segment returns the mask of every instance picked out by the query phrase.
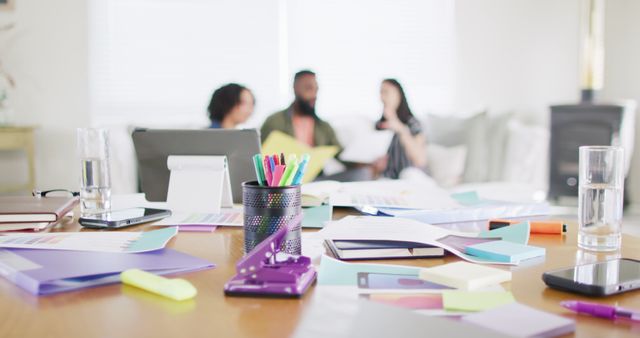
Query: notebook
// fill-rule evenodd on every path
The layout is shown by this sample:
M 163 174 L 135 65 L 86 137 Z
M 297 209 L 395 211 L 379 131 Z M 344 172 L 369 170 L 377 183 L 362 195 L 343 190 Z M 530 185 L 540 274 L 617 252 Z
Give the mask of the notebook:
M 38 222 L 34 223 L 0 223 L 0 232 L 19 231 L 36 231 L 44 230 L 52 224 L 51 222 Z
M 511 280 L 511 272 L 487 266 L 460 261 L 460 262 L 451 263 L 430 268 L 422 269 L 419 274 L 420 278 L 431 282 L 465 290 L 473 290 L 497 284 Z
M 575 323 L 573 320 L 549 313 L 545 312 L 517 303 L 513 303 L 482 312 L 468 315 L 462 318 L 462 321 L 473 324 L 515 337 L 555 337 L 571 333 L 575 331 Z
M 517 263 L 524 260 L 540 257 L 545 255 L 545 249 L 538 247 L 501 240 L 470 245 L 465 248 L 465 253 L 478 257 L 503 262 Z
M 162 275 L 167 274 L 175 274 L 211 268 L 215 266 L 208 261 L 169 249 L 133 254 L 121 253 L 85 252 L 54 250 L 12 249 L 0 249 L 0 270 L 5 278 L 32 294 L 37 295 L 43 295 L 120 282 L 119 273 L 130 268 L 137 268 Z
M 337 258 L 344 260 L 405 258 L 443 257 L 444 253 L 444 249 L 429 245 L 419 243 L 399 241 L 367 240 L 333 240 L 327 239 L 324 243 L 331 253 Z
M 0 196 L 0 223 L 27 223 L 50 222 L 56 222 L 73 209 L 80 199 L 77 197 L 43 197 L 21 196 Z

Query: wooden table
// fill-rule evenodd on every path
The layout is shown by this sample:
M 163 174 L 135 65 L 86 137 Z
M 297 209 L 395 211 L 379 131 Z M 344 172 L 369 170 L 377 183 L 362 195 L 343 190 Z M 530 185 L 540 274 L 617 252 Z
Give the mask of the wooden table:
M 0 151 L 9 151 L 20 150 L 25 152 L 28 163 L 28 181 L 23 184 L 17 184 L 0 188 L 0 192 L 32 191 L 35 187 L 35 162 L 34 139 L 34 127 L 0 126 Z
M 113 285 L 43 297 L 32 296 L 5 280 L 0 278 L 0 337 L 249 337 L 287 337 L 295 330 L 303 309 L 309 302 L 309 293 L 302 299 L 273 299 L 224 297 L 223 285 L 235 272 L 235 263 L 243 254 L 243 235 L 240 228 L 220 228 L 213 233 L 181 233 L 170 242 L 169 247 L 209 260 L 217 264 L 215 269 L 182 275 L 195 285 L 200 293 L 193 301 L 177 303 L 128 286 Z M 606 320 L 571 314 L 557 305 L 561 300 L 585 298 L 546 288 L 540 277 L 544 271 L 605 258 L 578 251 L 576 247 L 576 226 L 570 224 L 567 236 L 537 235 L 531 237 L 531 244 L 547 248 L 546 262 L 531 266 L 524 265 L 513 268 L 513 280 L 503 285 L 512 291 L 518 301 L 536 308 L 577 319 L 576 337 L 640 337 L 640 324 L 614 323 Z M 597 300 L 604 303 L 640 309 L 640 291 Z M 624 235 L 622 256 L 640 259 L 640 238 Z M 457 260 L 457 258 L 449 256 L 443 259 L 396 260 L 387 263 L 421 266 L 427 267 Z M 78 230 L 78 224 L 72 223 L 63 226 L 62 231 Z M 345 211 L 337 211 L 336 217 L 345 216 Z

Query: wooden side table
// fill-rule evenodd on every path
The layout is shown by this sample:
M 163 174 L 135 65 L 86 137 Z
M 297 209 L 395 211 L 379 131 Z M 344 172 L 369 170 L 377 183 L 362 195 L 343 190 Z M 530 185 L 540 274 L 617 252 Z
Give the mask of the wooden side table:
M 32 191 L 35 187 L 35 163 L 34 140 L 34 127 L 24 126 L 2 126 L 0 129 L 0 152 L 3 151 L 22 150 L 26 153 L 28 162 L 28 179 L 27 183 L 0 187 L 0 192 Z

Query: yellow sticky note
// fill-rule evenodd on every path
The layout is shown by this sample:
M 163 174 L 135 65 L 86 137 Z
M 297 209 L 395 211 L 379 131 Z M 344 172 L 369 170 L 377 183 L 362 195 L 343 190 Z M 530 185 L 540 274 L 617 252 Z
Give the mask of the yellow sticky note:
M 310 154 L 310 160 L 307 166 L 305 174 L 303 177 L 302 183 L 310 182 L 317 177 L 324 167 L 327 161 L 335 156 L 340 149 L 336 146 L 328 146 L 310 147 L 298 141 L 294 138 L 280 131 L 272 131 L 262 145 L 262 151 L 263 155 L 270 155 L 283 153 L 287 155 L 294 154 L 299 158 L 304 154 Z
M 452 311 L 463 311 L 474 312 L 488 310 L 503 305 L 515 302 L 515 300 L 511 292 L 503 291 L 461 291 L 454 290 L 450 291 L 444 291 L 442 295 L 443 299 L 443 306 L 445 310 Z

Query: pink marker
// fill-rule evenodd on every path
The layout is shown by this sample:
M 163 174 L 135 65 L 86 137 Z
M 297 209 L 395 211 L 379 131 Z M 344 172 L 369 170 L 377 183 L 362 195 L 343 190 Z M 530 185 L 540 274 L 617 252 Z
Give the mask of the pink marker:
M 275 167 L 275 171 L 274 171 L 272 180 L 271 185 L 272 186 L 279 186 L 280 181 L 284 172 L 286 168 L 286 166 L 282 165 L 276 165 Z

